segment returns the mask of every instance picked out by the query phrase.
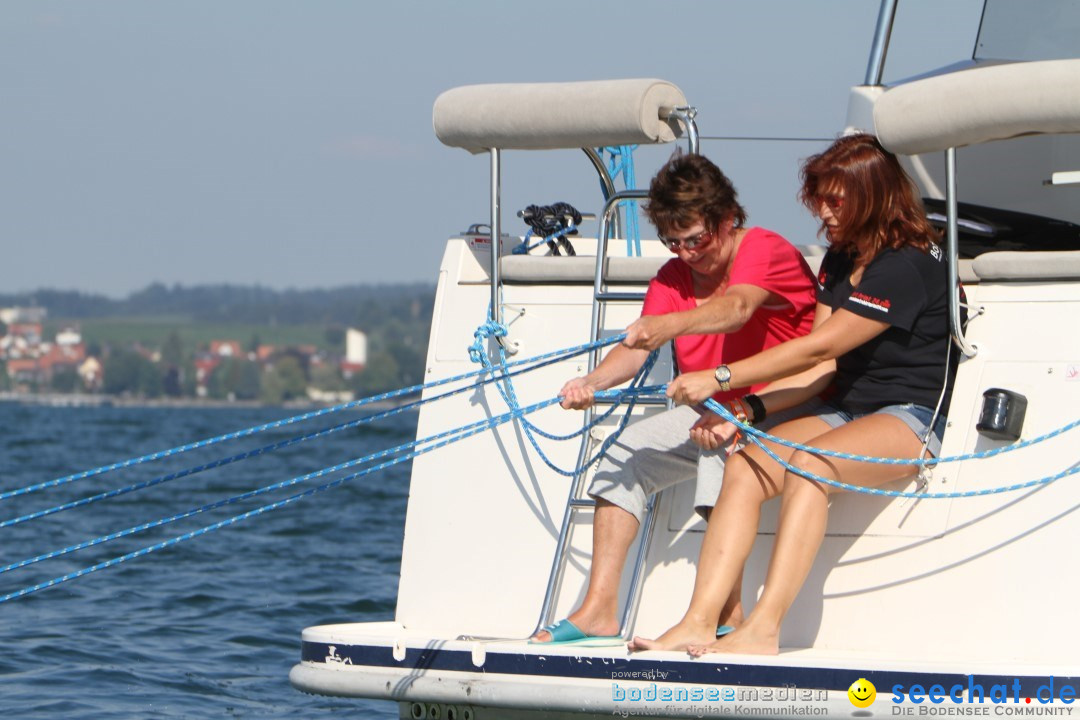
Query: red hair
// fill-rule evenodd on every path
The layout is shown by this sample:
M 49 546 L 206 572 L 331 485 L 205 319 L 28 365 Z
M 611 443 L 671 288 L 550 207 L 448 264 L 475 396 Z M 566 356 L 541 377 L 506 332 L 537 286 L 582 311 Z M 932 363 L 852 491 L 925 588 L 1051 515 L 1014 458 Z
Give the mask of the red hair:
M 885 150 L 873 135 L 857 134 L 839 138 L 825 151 L 808 159 L 801 170 L 802 185 L 798 199 L 816 215 L 820 212 L 820 195 L 832 193 L 843 195 L 843 207 L 834 212 L 838 226 L 830 229 L 823 223 L 820 232 L 827 232 L 832 247 L 855 255 L 858 261 L 867 262 L 887 247 L 896 249 L 909 244 L 926 252 L 932 243 L 940 242 L 940 234 L 927 221 L 924 207 L 914 184 L 901 167 L 895 155 Z

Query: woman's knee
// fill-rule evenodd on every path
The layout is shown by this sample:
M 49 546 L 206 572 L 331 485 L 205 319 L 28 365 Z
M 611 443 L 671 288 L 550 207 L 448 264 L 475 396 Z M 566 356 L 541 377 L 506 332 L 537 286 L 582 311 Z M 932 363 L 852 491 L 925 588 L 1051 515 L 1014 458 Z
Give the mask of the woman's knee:
M 763 502 L 779 494 L 782 490 L 782 483 L 778 482 L 777 478 L 771 477 L 761 466 L 750 460 L 742 453 L 736 453 L 729 457 L 726 464 L 718 503 L 723 501 L 725 494 L 730 497 L 735 496 L 747 496 Z
M 837 480 L 836 473 L 832 465 L 828 463 L 828 459 L 806 450 L 796 450 L 789 459 L 786 473 L 785 484 L 790 485 L 792 491 L 814 488 L 827 493 L 836 489 L 813 478 L 817 477 L 832 480 Z

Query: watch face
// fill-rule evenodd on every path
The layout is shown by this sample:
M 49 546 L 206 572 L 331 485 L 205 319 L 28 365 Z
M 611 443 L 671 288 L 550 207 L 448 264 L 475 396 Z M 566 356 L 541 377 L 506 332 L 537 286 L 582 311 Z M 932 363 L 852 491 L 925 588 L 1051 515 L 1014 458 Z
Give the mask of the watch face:
M 722 365 L 715 370 L 714 374 L 718 382 L 726 382 L 730 380 L 731 374 L 730 369 L 726 365 Z

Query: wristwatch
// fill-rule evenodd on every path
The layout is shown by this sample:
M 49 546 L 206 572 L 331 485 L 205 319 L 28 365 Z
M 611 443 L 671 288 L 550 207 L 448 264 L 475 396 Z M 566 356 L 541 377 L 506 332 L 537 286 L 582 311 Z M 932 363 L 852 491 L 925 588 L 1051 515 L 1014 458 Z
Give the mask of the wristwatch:
M 718 383 L 721 391 L 726 392 L 731 390 L 730 384 L 731 372 L 727 365 L 719 365 L 714 372 L 714 377 Z

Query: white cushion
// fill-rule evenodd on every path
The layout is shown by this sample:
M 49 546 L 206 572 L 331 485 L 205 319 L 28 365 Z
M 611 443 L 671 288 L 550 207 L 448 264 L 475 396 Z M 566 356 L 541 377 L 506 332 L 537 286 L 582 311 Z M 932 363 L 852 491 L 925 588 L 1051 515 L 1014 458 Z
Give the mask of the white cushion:
M 434 132 L 444 144 L 477 153 L 492 149 L 562 149 L 670 142 L 683 133 L 679 121 L 660 119 L 661 110 L 687 105 L 683 92 L 672 84 L 658 79 L 625 79 L 604 81 L 556 83 L 471 85 L 455 88 L 442 93 L 435 101 L 433 115 Z
M 981 281 L 1004 281 L 1073 280 L 1080 279 L 1080 251 L 1049 251 L 1031 252 L 998 251 L 981 254 L 972 261 L 973 269 Z
M 1036 133 L 1080 133 L 1080 58 L 986 66 L 926 78 L 890 88 L 876 100 L 873 111 L 875 131 L 883 146 L 895 153 L 916 154 Z

